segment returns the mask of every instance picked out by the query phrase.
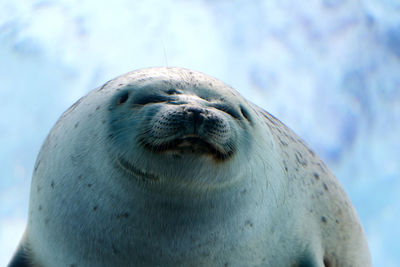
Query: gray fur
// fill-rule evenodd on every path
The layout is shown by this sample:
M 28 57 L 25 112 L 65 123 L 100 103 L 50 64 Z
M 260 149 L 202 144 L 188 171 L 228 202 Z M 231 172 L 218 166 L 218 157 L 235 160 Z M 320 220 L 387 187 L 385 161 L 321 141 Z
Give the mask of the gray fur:
M 201 73 L 179 68 L 150 68 L 129 73 L 110 81 L 81 99 L 62 115 L 46 139 L 39 154 L 32 180 L 29 219 L 23 244 L 30 244 L 29 262 L 36 266 L 297 266 L 371 266 L 367 243 L 357 215 L 336 179 L 319 158 L 289 129 L 271 115 L 245 100 L 234 90 L 220 81 Z

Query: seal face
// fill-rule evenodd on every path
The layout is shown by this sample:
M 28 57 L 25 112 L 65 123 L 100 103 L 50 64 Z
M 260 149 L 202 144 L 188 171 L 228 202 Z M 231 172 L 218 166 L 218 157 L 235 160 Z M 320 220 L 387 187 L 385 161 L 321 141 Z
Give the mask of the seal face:
M 228 116 L 238 120 L 242 119 L 240 114 L 231 103 L 227 103 L 222 99 L 210 100 L 204 99 L 189 91 L 184 93 L 177 90 L 168 90 L 152 92 L 147 88 L 136 89 L 135 95 L 130 98 L 132 88 L 127 88 L 116 97 L 115 103 L 112 107 L 111 129 L 110 138 L 126 139 L 116 136 L 122 131 L 132 131 L 137 133 L 134 142 L 154 153 L 175 152 L 175 155 L 189 153 L 208 154 L 219 160 L 224 160 L 232 156 L 236 149 L 237 135 L 235 127 L 231 127 L 232 121 Z M 133 126 L 131 120 L 141 120 Z M 124 119 L 130 112 L 132 119 Z M 123 116 L 124 120 L 118 119 Z
M 276 118 L 247 101 L 226 84 L 204 74 L 181 68 L 150 68 L 129 73 L 110 81 L 81 99 L 62 115 L 43 144 L 36 163 L 32 183 L 28 226 L 20 247 L 10 266 L 370 266 L 368 247 L 358 219 L 346 196 L 337 181 L 316 155 L 294 134 Z

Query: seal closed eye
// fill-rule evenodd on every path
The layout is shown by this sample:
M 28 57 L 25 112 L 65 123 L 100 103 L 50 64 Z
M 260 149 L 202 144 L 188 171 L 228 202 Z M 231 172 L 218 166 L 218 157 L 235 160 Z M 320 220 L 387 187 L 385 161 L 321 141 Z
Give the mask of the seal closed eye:
M 125 92 L 119 96 L 117 100 L 117 104 L 119 105 L 123 104 L 127 101 L 129 97 L 129 93 L 127 92 Z
M 180 68 L 149 68 L 128 73 L 108 82 L 81 99 L 62 115 L 47 137 L 38 156 L 32 177 L 28 225 L 20 246 L 10 266 L 233 266 L 371 266 L 367 243 L 359 220 L 345 193 L 334 176 L 308 146 L 279 120 L 249 102 L 233 89 L 220 81 L 202 73 Z
M 171 99 L 170 97 L 165 96 L 158 94 L 149 94 L 141 93 L 143 94 L 135 95 L 132 104 L 139 105 L 144 105 L 154 103 L 158 103 L 165 102 Z

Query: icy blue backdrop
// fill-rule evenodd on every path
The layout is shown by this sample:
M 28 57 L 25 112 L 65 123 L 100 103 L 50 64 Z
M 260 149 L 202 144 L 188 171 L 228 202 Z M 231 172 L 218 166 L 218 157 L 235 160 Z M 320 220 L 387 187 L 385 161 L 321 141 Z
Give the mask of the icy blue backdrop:
M 26 221 L 30 178 L 36 155 L 44 138 L 61 113 L 89 90 L 120 74 L 139 68 L 162 65 L 187 67 L 215 76 L 236 88 L 246 97 L 278 117 L 308 142 L 326 162 L 338 177 L 357 209 L 368 237 L 375 266 L 400 266 L 400 179 L 400 2 L 386 0 L 311 0 L 307 1 L 273 0 L 266 1 L 156 0 L 139 1 L 127 0 L 100 1 L 96 0 L 22 1 L 0 0 L 0 7 L 0 163 L 0 266 L 5 266 L 23 232 Z

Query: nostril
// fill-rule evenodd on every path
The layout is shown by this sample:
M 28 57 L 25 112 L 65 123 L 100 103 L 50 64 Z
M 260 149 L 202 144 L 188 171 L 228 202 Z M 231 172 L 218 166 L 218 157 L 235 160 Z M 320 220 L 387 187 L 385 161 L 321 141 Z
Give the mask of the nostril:
M 201 107 L 193 106 L 188 106 L 184 108 L 185 113 L 188 114 L 192 114 L 194 118 L 200 117 L 201 114 L 205 114 L 206 112 L 206 110 Z

